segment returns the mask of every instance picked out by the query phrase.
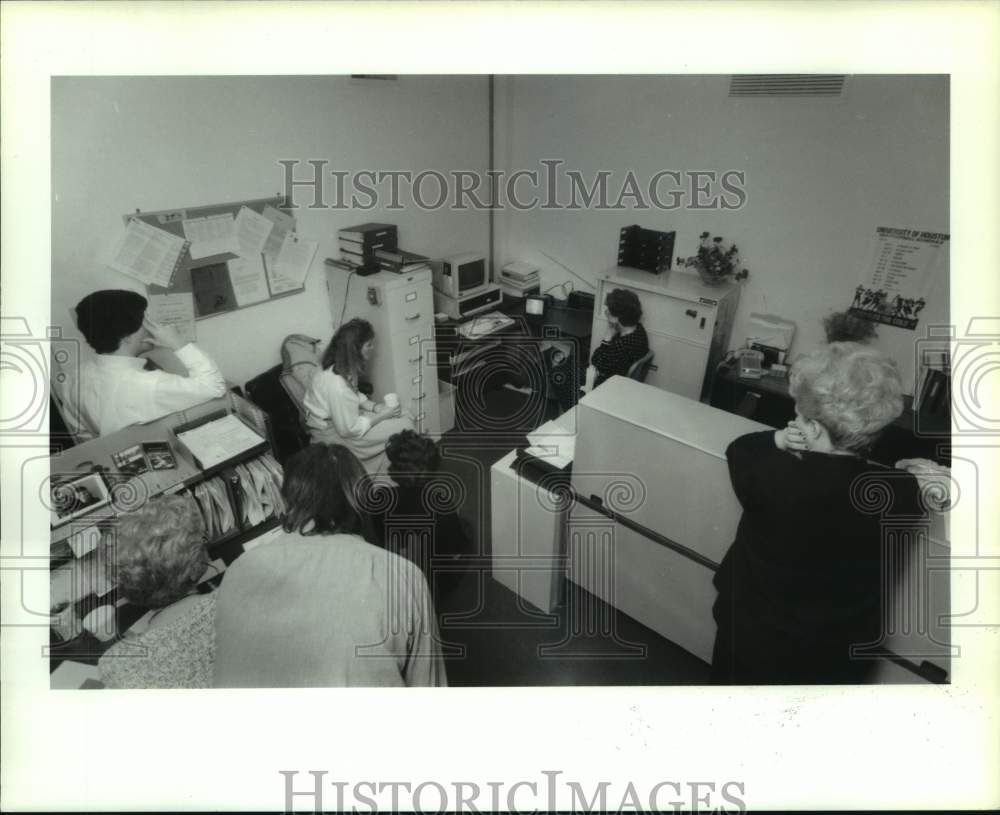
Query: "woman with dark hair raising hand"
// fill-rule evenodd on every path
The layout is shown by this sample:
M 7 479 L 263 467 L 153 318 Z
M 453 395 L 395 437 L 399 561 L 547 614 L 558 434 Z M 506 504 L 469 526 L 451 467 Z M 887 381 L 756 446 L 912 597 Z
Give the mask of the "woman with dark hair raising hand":
M 342 444 L 354 453 L 371 475 L 382 471 L 386 464 L 385 443 L 392 434 L 414 428 L 411 419 L 403 413 L 399 404 L 374 403 L 358 390 L 359 377 L 365 373 L 375 347 L 375 333 L 370 323 L 361 319 L 351 319 L 340 326 L 323 355 L 320 372 L 314 377 L 304 401 L 307 413 L 307 422 L 313 442 Z
M 600 345 L 594 350 L 590 365 L 595 369 L 593 386 L 597 387 L 613 375 L 627 375 L 629 368 L 649 351 L 647 334 L 641 322 L 642 310 L 638 297 L 633 291 L 626 289 L 614 289 L 606 296 L 604 309 L 608 324 L 608 329 Z

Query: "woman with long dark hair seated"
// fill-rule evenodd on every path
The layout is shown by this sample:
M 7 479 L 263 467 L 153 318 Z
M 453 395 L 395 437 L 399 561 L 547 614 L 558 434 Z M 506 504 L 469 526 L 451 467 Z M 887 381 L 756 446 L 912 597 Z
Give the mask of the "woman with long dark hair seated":
M 243 555 L 230 567 L 218 593 L 214 685 L 221 687 L 441 686 L 446 684 L 436 621 L 426 581 L 416 565 L 369 542 L 373 537 L 362 508 L 371 484 L 355 456 L 342 445 L 313 444 L 287 461 L 282 491 L 287 507 L 282 536 Z
M 714 579 L 718 595 L 713 611 L 718 628 L 713 657 L 713 679 L 722 684 L 834 684 L 871 682 L 877 661 L 855 649 L 878 644 L 883 631 L 881 612 L 889 586 L 885 571 L 883 530 L 887 520 L 897 528 L 919 522 L 924 512 L 916 479 L 908 473 L 868 463 L 863 455 L 879 432 L 902 412 L 901 381 L 896 365 L 881 352 L 855 343 L 833 343 L 793 364 L 789 389 L 796 402 L 796 417 L 785 430 L 751 433 L 733 441 L 727 451 L 732 486 L 744 510 L 737 534 Z
M 359 390 L 359 379 L 366 371 L 375 349 L 375 333 L 370 323 L 361 319 L 350 319 L 338 328 L 322 357 L 321 371 L 314 377 L 304 400 L 311 437 L 314 442 L 343 445 L 352 451 L 362 463 L 368 473 L 375 474 L 385 469 L 385 442 L 393 434 L 413 427 L 411 418 L 404 414 L 399 404 L 375 403 Z

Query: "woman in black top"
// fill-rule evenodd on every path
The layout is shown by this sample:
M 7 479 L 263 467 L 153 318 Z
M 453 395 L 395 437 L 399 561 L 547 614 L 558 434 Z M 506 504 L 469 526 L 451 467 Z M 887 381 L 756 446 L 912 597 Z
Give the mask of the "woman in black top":
M 871 682 L 876 660 L 851 654 L 852 646 L 877 646 L 882 635 L 882 605 L 889 589 L 883 565 L 891 531 L 903 546 L 907 541 L 899 529 L 919 524 L 923 514 L 917 481 L 911 474 L 869 463 L 861 455 L 880 430 L 902 412 L 901 381 L 893 361 L 873 349 L 853 343 L 834 343 L 794 364 L 789 388 L 796 401 L 796 417 L 785 430 L 749 434 L 734 441 L 726 451 L 733 487 L 744 510 L 735 539 L 714 579 L 718 595 L 713 611 L 718 628 L 713 657 L 713 681 L 725 684 L 838 684 Z
M 605 313 L 609 326 L 608 330 L 600 345 L 594 351 L 591 358 L 591 364 L 596 370 L 594 387 L 598 386 L 613 375 L 627 375 L 631 366 L 648 352 L 649 348 L 647 335 L 641 322 L 642 312 L 641 305 L 637 296 L 633 291 L 625 289 L 614 289 L 605 298 Z

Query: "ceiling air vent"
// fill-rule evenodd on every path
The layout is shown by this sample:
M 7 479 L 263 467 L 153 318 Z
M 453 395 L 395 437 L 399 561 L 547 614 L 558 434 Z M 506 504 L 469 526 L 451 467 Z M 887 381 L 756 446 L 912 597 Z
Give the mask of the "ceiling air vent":
M 837 97 L 842 95 L 846 75 L 792 74 L 772 74 L 768 75 L 732 75 L 729 93 L 729 97 Z

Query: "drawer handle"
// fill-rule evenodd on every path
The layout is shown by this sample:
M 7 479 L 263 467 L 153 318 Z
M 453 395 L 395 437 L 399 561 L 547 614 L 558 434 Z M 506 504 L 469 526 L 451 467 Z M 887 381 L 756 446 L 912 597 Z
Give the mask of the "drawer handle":
M 694 309 L 689 309 L 685 311 L 686 316 L 688 316 L 691 318 L 695 318 L 697 317 L 697 313 Z
M 416 418 L 417 421 L 421 421 L 425 419 L 426 417 L 426 412 L 421 412 Z
M 412 401 L 418 401 L 422 400 L 427 396 L 426 392 L 425 392 L 415 396 L 411 397 Z
M 417 313 L 412 315 L 405 318 L 408 321 L 414 321 L 419 319 L 421 315 L 419 312 Z
M 706 322 L 706 318 L 702 317 L 700 321 L 700 329 L 704 329 L 705 327 Z
M 423 356 L 422 354 L 412 358 L 409 358 L 408 362 L 412 364 L 413 363 L 417 363 L 423 360 Z

